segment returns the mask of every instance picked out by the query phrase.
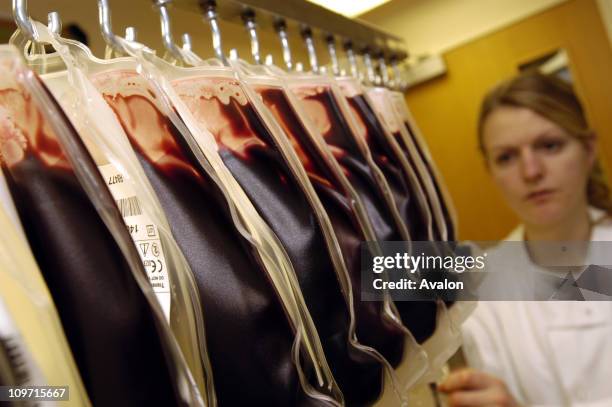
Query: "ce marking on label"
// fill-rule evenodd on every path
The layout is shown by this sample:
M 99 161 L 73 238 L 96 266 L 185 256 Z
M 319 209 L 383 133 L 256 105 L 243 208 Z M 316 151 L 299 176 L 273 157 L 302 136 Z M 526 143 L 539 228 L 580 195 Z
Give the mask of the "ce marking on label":
M 163 270 L 163 264 L 160 260 L 156 259 L 158 260 L 145 260 L 143 263 L 147 272 L 152 273 L 158 272 L 162 272 Z

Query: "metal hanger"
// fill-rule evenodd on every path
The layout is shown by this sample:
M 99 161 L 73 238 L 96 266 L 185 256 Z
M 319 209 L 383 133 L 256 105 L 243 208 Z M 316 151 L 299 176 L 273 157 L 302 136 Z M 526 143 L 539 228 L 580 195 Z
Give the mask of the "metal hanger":
M 167 56 L 169 56 L 176 61 L 188 66 L 195 65 L 199 65 L 203 63 L 202 59 L 192 51 L 192 43 L 191 36 L 187 33 L 181 34 L 182 46 L 177 45 L 174 41 L 172 33 L 172 29 L 168 8 L 171 3 L 171 0 L 156 0 L 155 5 L 159 12 L 161 25 L 163 45 L 167 52 Z
M 125 39 L 130 42 L 135 42 L 137 39 L 137 31 L 135 27 L 130 26 L 125 28 Z
M 108 0 L 97 0 L 98 5 L 99 17 L 99 23 L 101 30 L 102 35 L 105 42 L 110 50 L 115 52 L 119 54 L 126 54 L 123 46 L 116 36 L 113 32 L 109 5 L 108 4 Z M 107 56 L 109 54 L 107 48 Z
M 62 29 L 62 22 L 58 12 L 53 11 L 55 12 L 52 12 L 48 13 L 48 26 L 50 30 L 51 31 L 56 34 L 60 34 Z
M 337 54 L 335 40 L 334 36 L 331 33 L 326 36 L 326 40 L 330 57 L 332 68 L 332 73 L 336 76 L 340 75 L 340 71 Z
M 371 85 L 377 84 L 376 83 L 376 77 L 370 53 L 370 50 L 366 48 L 363 53 L 363 61 L 366 68 L 366 73 L 365 80 L 366 84 Z
M 390 80 L 387 66 L 383 51 L 382 53 L 381 51 L 378 56 L 378 66 L 380 74 L 380 81 L 382 85 L 389 88 L 390 86 Z
M 205 18 L 209 23 L 211 28 L 212 34 L 214 52 L 216 57 L 221 60 L 224 65 L 229 66 L 229 64 L 223 52 L 222 45 L 222 40 L 220 30 L 218 23 L 218 16 L 216 8 L 216 2 L 213 0 L 208 0 L 202 4 L 205 14 Z
M 289 71 L 293 70 L 292 58 L 287 31 L 287 26 L 285 20 L 279 19 L 275 22 L 274 26 L 278 34 L 280 39 L 283 53 L 283 57 L 287 70 Z
M 260 65 L 262 64 L 261 54 L 260 53 L 260 47 L 257 32 L 257 26 L 255 20 L 255 13 L 252 9 L 248 9 L 243 12 L 241 17 L 245 24 L 248 33 L 250 38 L 251 49 L 251 53 L 255 64 Z
M 319 69 L 318 60 L 316 53 L 312 32 L 311 28 L 307 26 L 303 26 L 301 30 L 301 34 L 303 38 L 307 48 L 311 70 L 314 73 L 319 73 Z
M 12 0 L 12 7 L 14 19 L 16 23 L 19 28 L 29 40 L 36 41 L 36 36 L 34 27 L 28 13 L 26 0 Z
M 160 15 L 160 19 L 163 44 L 168 54 L 173 58 L 183 63 L 186 63 L 181 47 L 177 46 L 174 42 L 172 34 L 171 25 L 168 7 L 172 0 L 156 0 L 154 5 L 157 9 Z
M 41 41 L 40 36 L 35 27 L 35 23 L 29 16 L 27 5 L 27 0 L 12 0 L 12 8 L 14 20 L 19 29 L 11 38 L 10 42 L 13 44 L 18 43 L 24 45 L 23 50 L 26 55 L 31 55 L 36 54 L 45 55 L 44 41 Z M 57 12 L 52 12 L 48 14 L 48 23 L 50 29 L 57 33 L 61 32 L 61 21 Z
M 191 52 L 192 50 L 192 42 L 190 34 L 187 33 L 183 33 L 181 39 L 182 37 L 182 49 L 185 51 Z
M 396 90 L 400 91 L 404 91 L 406 85 L 401 71 L 399 65 L 399 61 L 396 55 L 393 55 L 391 58 L 390 63 L 393 74 L 393 78 L 392 85 Z
M 360 80 L 364 80 L 358 68 L 357 61 L 354 51 L 352 41 L 348 40 L 344 42 L 344 49 L 349 65 L 350 71 L 352 76 Z
M 20 49 L 24 56 L 26 64 L 32 69 L 39 74 L 44 74 L 49 72 L 64 69 L 64 64 L 52 50 L 50 54 L 46 47 L 49 43 L 46 36 L 47 31 L 40 28 L 42 24 L 31 19 L 28 13 L 27 6 L 27 0 L 13 0 L 12 4 L 14 19 L 19 29 L 10 37 L 9 43 Z M 52 12 L 48 14 L 48 29 L 54 33 L 59 35 L 62 25 L 58 12 Z

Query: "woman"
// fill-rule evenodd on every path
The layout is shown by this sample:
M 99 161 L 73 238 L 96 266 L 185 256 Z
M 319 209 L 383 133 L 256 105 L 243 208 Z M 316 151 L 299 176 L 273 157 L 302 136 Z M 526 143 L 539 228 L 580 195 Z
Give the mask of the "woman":
M 538 241 L 612 241 L 612 205 L 609 191 L 597 161 L 595 135 L 589 129 L 581 104 L 569 85 L 558 79 L 536 73 L 529 73 L 517 77 L 499 86 L 489 93 L 483 102 L 479 122 L 479 140 L 488 170 L 509 205 L 523 223 L 505 240 L 523 240 L 524 260 L 540 266 L 548 253 L 532 243 Z M 450 406 L 612 406 L 612 301 L 589 302 L 556 301 L 516 302 L 481 302 L 464 327 L 464 351 L 470 368 L 452 373 L 438 388 L 447 394 Z M 513 265 L 521 259 L 512 259 Z

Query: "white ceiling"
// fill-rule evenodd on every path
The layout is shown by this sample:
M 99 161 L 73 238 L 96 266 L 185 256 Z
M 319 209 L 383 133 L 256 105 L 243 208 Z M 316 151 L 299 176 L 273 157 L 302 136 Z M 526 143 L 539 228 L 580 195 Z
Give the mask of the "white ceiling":
M 319 5 L 340 14 L 350 17 L 354 17 L 380 6 L 390 1 L 391 0 L 306 0 Z

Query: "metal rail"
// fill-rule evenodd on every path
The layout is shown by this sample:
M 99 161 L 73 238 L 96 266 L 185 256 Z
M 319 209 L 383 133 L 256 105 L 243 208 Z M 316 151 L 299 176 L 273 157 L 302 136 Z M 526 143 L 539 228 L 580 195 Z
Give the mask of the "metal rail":
M 244 12 L 249 9 L 256 14 L 258 28 L 262 30 L 274 30 L 280 18 L 286 22 L 287 30 L 298 35 L 302 32 L 304 26 L 310 27 L 315 35 L 325 38 L 331 34 L 342 42 L 351 41 L 354 49 L 358 52 L 364 49 L 379 51 L 389 60 L 393 57 L 400 61 L 408 56 L 403 39 L 358 19 L 351 19 L 304 0 L 218 0 L 215 5 L 219 18 L 242 25 Z M 204 15 L 211 2 L 210 0 L 174 0 L 173 4 L 177 7 Z

